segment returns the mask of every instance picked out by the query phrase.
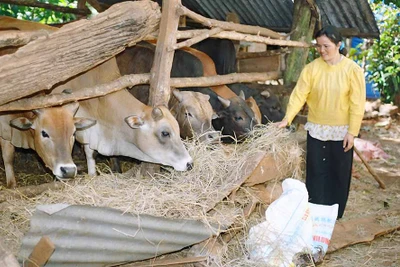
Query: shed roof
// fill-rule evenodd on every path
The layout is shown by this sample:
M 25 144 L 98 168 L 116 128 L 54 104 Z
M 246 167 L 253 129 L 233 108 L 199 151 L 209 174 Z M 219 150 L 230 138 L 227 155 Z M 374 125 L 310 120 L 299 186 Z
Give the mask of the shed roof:
M 252 25 L 264 27 L 281 32 L 289 32 L 291 28 L 293 8 L 293 0 L 182 0 L 182 4 L 191 10 L 206 17 L 224 21 L 229 12 L 237 14 L 242 24 Z M 367 38 L 379 38 L 379 30 L 376 23 L 374 15 L 367 0 L 315 0 L 316 3 L 320 10 L 322 22 L 322 26 L 329 25 L 333 25 L 341 29 L 344 36 L 357 36 Z M 163 0 L 156 0 L 160 5 Z M 111 0 L 101 0 L 105 2 Z

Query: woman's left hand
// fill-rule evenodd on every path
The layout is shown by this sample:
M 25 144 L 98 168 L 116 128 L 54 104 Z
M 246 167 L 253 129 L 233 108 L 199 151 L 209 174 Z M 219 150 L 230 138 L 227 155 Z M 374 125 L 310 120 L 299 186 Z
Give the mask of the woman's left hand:
M 352 134 L 348 133 L 347 133 L 344 138 L 343 143 L 344 152 L 347 152 L 348 151 L 353 147 L 354 143 L 354 136 Z

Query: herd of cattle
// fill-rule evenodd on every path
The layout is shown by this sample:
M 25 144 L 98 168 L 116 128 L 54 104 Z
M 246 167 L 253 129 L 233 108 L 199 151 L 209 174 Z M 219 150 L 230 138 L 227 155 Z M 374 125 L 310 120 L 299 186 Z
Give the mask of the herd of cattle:
M 106 156 L 125 156 L 148 162 L 171 166 L 178 171 L 191 170 L 193 161 L 180 138 L 196 137 L 200 140 L 210 142 L 221 139 L 226 142 L 243 138 L 259 123 L 267 123 L 271 121 L 280 121 L 284 115 L 277 98 L 269 91 L 262 92 L 248 87 L 244 84 L 232 84 L 211 87 L 185 88 L 173 90 L 168 108 L 163 106 L 153 107 L 147 105 L 149 85 L 140 85 L 104 96 L 56 107 L 40 109 L 18 113 L 0 115 L 0 140 L 8 187 L 17 187 L 13 167 L 13 160 L 15 147 L 34 149 L 58 179 L 73 178 L 78 171 L 71 156 L 75 139 L 84 147 L 89 175 L 96 175 L 94 151 Z M 155 51 L 155 44 L 142 42 L 84 73 L 52 88 L 51 92 L 60 93 L 67 89 L 73 92 L 112 81 L 126 74 L 150 73 Z M 171 73 L 171 77 L 197 77 L 236 72 L 236 56 L 232 41 L 208 39 L 190 48 L 176 50 Z M 8 19 L 8 28 L 21 30 L 34 29 L 41 29 L 43 24 L 24 22 L 14 19 Z

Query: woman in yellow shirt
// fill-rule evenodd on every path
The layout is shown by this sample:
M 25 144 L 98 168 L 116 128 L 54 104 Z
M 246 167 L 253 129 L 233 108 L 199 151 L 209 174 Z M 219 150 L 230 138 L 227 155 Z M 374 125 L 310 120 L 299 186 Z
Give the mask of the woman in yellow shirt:
M 288 126 L 306 102 L 308 106 L 308 121 L 305 126 L 307 132 L 306 183 L 311 203 L 328 205 L 339 204 L 338 218 L 342 218 L 347 201 L 350 187 L 354 138 L 358 135 L 363 116 L 366 96 L 365 80 L 362 68 L 352 61 L 341 54 L 342 37 L 336 28 L 332 26 L 327 26 L 316 33 L 317 50 L 321 56 L 305 66 L 290 97 L 285 118 L 277 125 L 282 128 Z

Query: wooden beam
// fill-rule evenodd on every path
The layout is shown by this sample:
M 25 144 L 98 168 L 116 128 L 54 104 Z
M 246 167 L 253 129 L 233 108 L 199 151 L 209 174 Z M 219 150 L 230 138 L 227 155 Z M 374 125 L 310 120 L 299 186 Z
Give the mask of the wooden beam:
M 26 44 L 39 38 L 40 37 L 46 37 L 51 33 L 44 30 L 41 30 L 32 32 L 18 31 L 7 31 L 1 32 L 0 30 L 0 48 L 12 46 L 13 47 L 26 45 Z
M 24 6 L 35 7 L 44 8 L 46 9 L 64 13 L 68 13 L 86 16 L 92 13 L 90 11 L 88 8 L 81 9 L 79 8 L 73 8 L 55 5 L 41 2 L 33 0 L 0 0 L 0 2 L 8 4 Z
M 301 41 L 283 40 L 277 39 L 273 39 L 266 37 L 249 34 L 245 34 L 233 31 L 223 31 L 213 35 L 213 38 L 227 39 L 234 40 L 245 41 L 259 43 L 263 43 L 269 45 L 277 45 L 282 46 L 299 47 L 307 48 L 310 46 L 308 43 Z M 177 31 L 177 39 L 184 39 L 191 38 L 202 33 L 209 31 L 210 30 L 189 30 L 185 31 Z
M 237 57 L 236 57 L 238 60 L 241 59 L 255 58 L 264 57 L 269 57 L 284 54 L 291 52 L 286 48 L 281 48 L 283 49 L 272 50 L 268 50 L 261 52 L 238 52 Z
M 29 255 L 28 259 L 24 261 L 23 267 L 32 267 L 45 266 L 48 260 L 49 260 L 55 249 L 55 245 L 54 244 L 50 239 L 49 237 L 45 236 L 43 236 L 35 246 L 31 254 Z
M 175 44 L 172 49 L 176 50 L 181 48 L 184 47 L 189 47 L 210 37 L 222 31 L 222 29 L 220 28 L 214 28 L 209 31 L 205 32 L 194 37 L 185 41 Z
M 53 106 L 65 104 L 71 102 L 93 98 L 106 95 L 138 84 L 149 84 L 151 75 L 149 74 L 134 74 L 130 75 L 126 75 L 111 82 L 89 88 L 85 88 L 77 92 L 70 94 L 54 94 L 29 98 L 22 99 L 0 106 L 0 112 L 9 111 L 16 111 L 29 110 Z M 170 86 L 175 88 L 211 86 L 241 82 L 248 82 L 263 81 L 277 79 L 280 77 L 280 73 L 276 72 L 269 73 L 236 73 L 225 75 L 191 78 L 171 78 L 170 82 Z
M 161 18 L 159 34 L 152 67 L 149 94 L 149 106 L 157 106 L 161 105 L 168 106 L 171 91 L 170 90 L 170 76 L 174 54 L 175 50 L 171 49 L 176 43 L 176 34 L 179 22 L 179 16 L 177 12 L 177 9 L 180 4 L 180 0 L 170 0 L 162 2 L 162 9 L 163 10 Z
M 49 34 L 47 38 L 40 38 L 22 47 L 16 53 L 0 57 L 0 105 L 18 99 L 28 96 L 43 90 L 50 89 L 56 84 L 85 71 L 105 61 L 119 53 L 128 45 L 141 41 L 143 37 L 154 31 L 158 26 L 161 14 L 157 3 L 150 1 L 130 1 L 120 3 L 113 6 L 89 20 L 80 20 L 64 26 L 60 29 Z
M 269 29 L 257 26 L 252 26 L 239 24 L 230 22 L 226 22 L 207 18 L 195 13 L 187 8 L 181 5 L 180 10 L 180 14 L 185 15 L 202 24 L 208 27 L 218 27 L 224 30 L 230 31 L 234 31 L 251 34 L 263 36 L 277 39 L 281 39 L 286 38 L 286 36 L 273 31 Z

